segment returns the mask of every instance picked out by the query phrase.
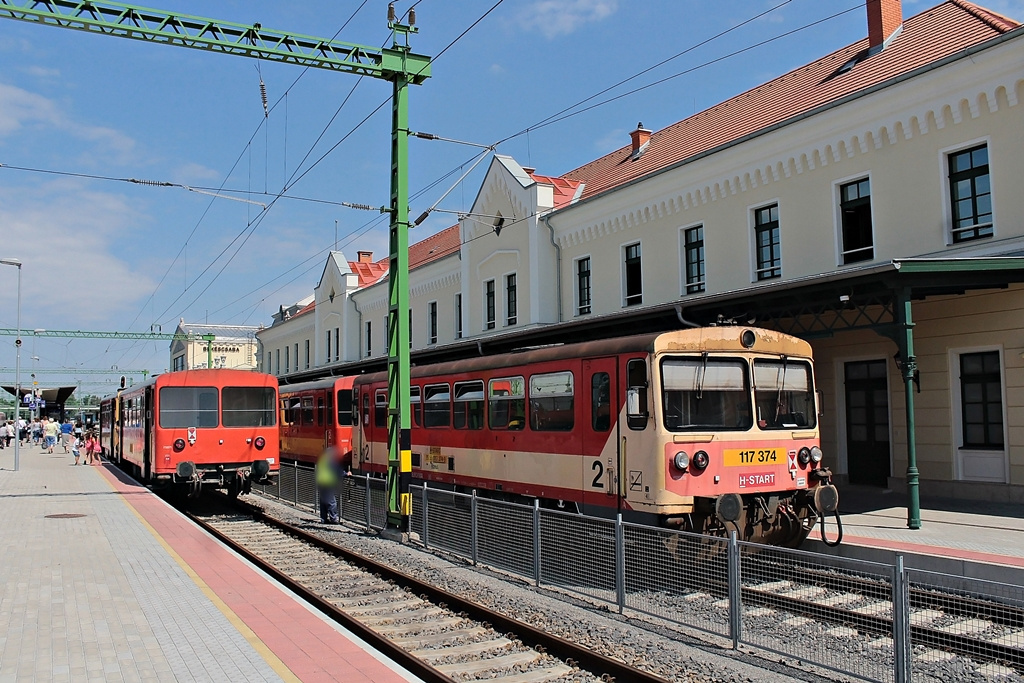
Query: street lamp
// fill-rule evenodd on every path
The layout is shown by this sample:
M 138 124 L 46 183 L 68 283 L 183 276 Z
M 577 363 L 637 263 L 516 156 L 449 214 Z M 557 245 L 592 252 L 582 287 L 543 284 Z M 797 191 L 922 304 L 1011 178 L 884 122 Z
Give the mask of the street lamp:
M 15 258 L 4 258 L 0 260 L 0 265 L 6 265 L 16 267 L 18 271 L 17 300 L 17 320 L 16 353 L 15 400 L 15 433 L 14 470 L 18 471 L 20 467 L 20 443 L 21 439 L 20 418 L 20 405 L 21 401 L 20 386 L 20 351 L 22 343 L 21 336 L 21 278 L 22 262 Z

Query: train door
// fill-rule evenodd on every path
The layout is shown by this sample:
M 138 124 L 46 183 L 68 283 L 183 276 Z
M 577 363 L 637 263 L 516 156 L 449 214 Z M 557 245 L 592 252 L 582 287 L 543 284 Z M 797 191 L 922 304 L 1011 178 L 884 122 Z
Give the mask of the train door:
M 612 499 L 619 487 L 620 459 L 617 434 L 618 396 L 617 366 L 615 357 L 604 357 L 584 360 L 582 366 L 582 386 L 577 389 L 577 395 L 582 399 L 584 419 L 583 430 L 583 473 L 584 503 L 603 507 L 616 506 Z
M 335 441 L 335 433 L 337 429 L 338 417 L 334 411 L 333 402 L 333 386 L 326 388 L 326 405 L 324 445 L 325 449 L 330 447 Z
M 152 387 L 147 387 L 143 393 L 142 398 L 143 402 L 142 411 L 145 445 L 144 462 L 143 481 L 147 482 L 150 481 L 153 471 L 153 464 L 156 456 L 155 433 L 154 423 L 155 411 L 154 399 L 155 393 Z

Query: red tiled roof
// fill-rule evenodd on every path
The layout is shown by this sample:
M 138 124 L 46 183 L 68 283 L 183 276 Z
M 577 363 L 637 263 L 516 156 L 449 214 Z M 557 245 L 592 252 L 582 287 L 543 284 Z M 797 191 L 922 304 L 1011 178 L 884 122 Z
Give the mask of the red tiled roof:
M 948 0 L 938 6 L 905 20 L 902 32 L 881 52 L 865 57 L 868 47 L 867 38 L 654 133 L 646 152 L 635 160 L 631 159 L 631 144 L 563 175 L 567 179 L 585 183 L 583 199 L 734 141 L 791 118 L 964 50 L 1019 27 L 1018 22 L 963 0 Z M 862 59 L 847 71 L 838 73 L 854 57 Z
M 459 225 L 457 224 L 409 246 L 409 266 L 410 270 L 444 257 L 459 251 L 461 244 Z M 363 287 L 373 284 L 386 278 L 389 268 L 389 258 L 385 258 L 373 263 L 363 263 L 349 262 L 354 272 L 359 273 L 359 287 Z M 368 274 L 364 281 L 363 270 Z
M 349 265 L 353 273 L 357 274 L 358 278 L 358 287 L 364 287 L 373 283 L 380 279 L 388 270 L 388 258 L 377 262 L 368 262 L 348 261 Z
M 315 310 L 315 300 L 309 303 L 302 308 L 290 317 L 293 319 L 299 316 L 306 314 Z
M 577 189 L 581 183 L 581 181 L 557 177 L 541 175 L 536 173 L 531 173 L 531 177 L 538 183 L 553 185 L 554 189 L 553 197 L 554 201 L 554 208 L 558 209 L 570 203 L 575 196 Z

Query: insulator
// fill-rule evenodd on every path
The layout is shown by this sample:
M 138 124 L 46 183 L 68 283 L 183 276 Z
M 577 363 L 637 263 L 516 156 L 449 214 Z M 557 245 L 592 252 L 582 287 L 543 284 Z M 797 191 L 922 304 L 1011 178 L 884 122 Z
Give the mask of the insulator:
M 260 82 L 260 88 L 261 98 L 263 106 L 265 113 L 265 117 L 269 115 L 268 102 L 266 90 L 266 87 L 261 77 Z
M 409 26 L 414 26 L 416 22 L 416 16 L 415 7 L 411 7 L 408 13 L 408 20 Z
M 396 16 L 394 4 L 392 1 L 388 6 L 388 21 L 392 23 L 396 21 Z

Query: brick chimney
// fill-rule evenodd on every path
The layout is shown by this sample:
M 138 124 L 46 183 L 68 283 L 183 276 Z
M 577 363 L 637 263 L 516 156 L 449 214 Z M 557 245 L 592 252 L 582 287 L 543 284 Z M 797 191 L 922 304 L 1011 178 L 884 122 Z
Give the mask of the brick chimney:
M 643 128 L 642 122 L 639 122 L 636 129 L 630 133 L 632 144 L 632 150 L 631 154 L 634 159 L 643 154 L 651 138 L 652 131 Z
M 866 0 L 868 20 L 869 42 L 869 49 L 876 50 L 881 48 L 885 42 L 898 30 L 902 27 L 902 13 L 901 0 Z
M 372 251 L 357 251 L 357 263 L 372 263 Z

